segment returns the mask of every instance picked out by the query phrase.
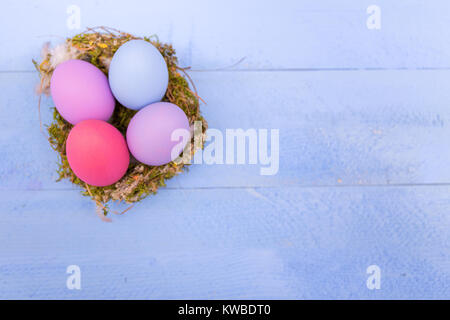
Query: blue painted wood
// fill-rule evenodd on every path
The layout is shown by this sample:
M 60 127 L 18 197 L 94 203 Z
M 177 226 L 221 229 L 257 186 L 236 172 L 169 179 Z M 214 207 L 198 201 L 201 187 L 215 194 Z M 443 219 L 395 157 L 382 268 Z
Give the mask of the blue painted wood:
M 0 41 L 3 45 L 0 70 L 31 70 L 30 57 L 38 57 L 42 43 L 47 40 L 58 42 L 63 37 L 77 33 L 87 27 L 107 25 L 140 35 L 158 34 L 161 40 L 173 43 L 179 54 L 182 64 L 198 69 L 212 69 L 228 67 L 245 58 L 236 68 L 243 69 L 338 68 L 449 68 L 450 43 L 444 40 L 450 38 L 450 22 L 448 18 L 450 3 L 444 0 L 423 1 L 419 0 L 380 0 L 376 1 L 332 0 L 308 1 L 286 0 L 279 4 L 255 0 L 247 1 L 236 0 L 219 2 L 173 0 L 170 5 L 137 0 L 123 1 L 102 0 L 98 1 L 81 0 L 76 2 L 69 0 L 58 1 L 44 0 L 33 2 L 21 0 L 8 4 L 0 14 L 0 18 L 5 26 L 14 26 L 11 32 L 1 32 Z M 369 16 L 365 10 L 374 3 L 381 8 L 381 30 L 369 30 L 365 24 Z M 68 30 L 66 9 L 74 3 L 81 8 L 81 25 L 79 30 Z
M 211 128 L 220 129 L 225 136 L 225 129 L 280 129 L 280 171 L 274 176 L 260 176 L 261 165 L 193 165 L 188 175 L 182 175 L 169 183 L 169 187 L 211 187 L 303 185 L 359 185 L 445 183 L 450 183 L 450 168 L 448 164 L 450 153 L 446 136 L 450 136 L 450 92 L 447 88 L 450 71 L 397 71 L 271 72 L 195 72 L 191 73 L 200 93 L 207 102 L 202 108 Z M 0 74 L 0 83 L 10 95 L 0 96 L 0 105 L 4 106 L 5 114 L 0 117 L 0 125 L 4 133 L 0 138 L 0 146 L 4 151 L 0 156 L 3 164 L 0 168 L 0 189 L 42 189 L 71 188 L 69 183 L 54 184 L 57 156 L 51 149 L 44 135 L 40 133 L 37 106 L 37 97 L 32 95 L 32 90 L 38 80 L 35 73 Z M 43 100 L 42 109 L 43 123 L 49 123 L 51 119 L 49 108 L 52 104 L 51 97 Z M 17 143 L 10 143 L 13 137 Z
M 449 242 L 450 218 L 449 186 L 441 187 L 264 188 L 230 189 L 162 190 L 158 196 L 146 200 L 126 215 L 115 217 L 112 224 L 102 223 L 93 212 L 93 205 L 74 191 L 3 192 L 0 241 L 3 245 L 0 257 L 0 298 L 138 298 L 143 299 L 178 298 L 444 298 L 450 294 Z M 72 291 L 65 288 L 65 269 L 72 264 L 79 265 L 82 271 L 82 291 Z M 366 286 L 366 268 L 373 264 L 379 265 L 382 272 L 382 288 L 371 292 Z
M 15 27 L 1 33 L 0 70 L 0 256 L 0 298 L 76 298 L 351 298 L 355 299 L 426 298 L 448 298 L 450 294 L 449 199 L 450 178 L 448 141 L 450 93 L 448 89 L 449 41 L 448 1 L 376 1 L 382 11 L 382 28 L 378 31 L 366 29 L 366 9 L 373 1 L 286 1 L 281 4 L 255 2 L 173 1 L 169 4 L 139 1 L 78 1 L 82 14 L 82 26 L 109 25 L 141 35 L 156 34 L 175 45 L 183 65 L 190 65 L 199 71 L 191 73 L 202 97 L 209 103 L 202 109 L 212 128 L 280 128 L 280 170 L 276 176 L 260 176 L 258 166 L 192 165 L 190 172 L 170 181 L 167 188 L 137 205 L 124 216 L 113 216 L 113 224 L 102 223 L 95 214 L 94 205 L 67 182 L 55 183 L 56 156 L 39 130 L 37 99 L 32 93 L 37 80 L 29 59 L 36 57 L 43 42 L 79 32 L 66 27 L 68 1 L 44 1 L 35 2 L 17 1 L 5 4 L 0 14 L 3 24 Z M 82 291 L 66 289 L 66 268 L 73 263 L 82 269 Z M 373 263 L 381 267 L 381 290 L 368 290 L 366 268 Z M 51 99 L 44 99 L 42 107 L 43 123 L 49 123 Z M 245 56 L 244 62 L 220 72 L 214 69 L 230 66 Z

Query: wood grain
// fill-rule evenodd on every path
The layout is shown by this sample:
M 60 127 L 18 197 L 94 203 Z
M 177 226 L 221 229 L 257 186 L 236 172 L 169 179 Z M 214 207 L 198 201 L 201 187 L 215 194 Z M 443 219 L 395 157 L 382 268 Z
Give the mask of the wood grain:
M 254 0 L 244 1 L 234 0 L 221 2 L 204 0 L 185 1 L 173 0 L 170 5 L 140 0 L 118 1 L 101 0 L 97 1 L 81 0 L 75 2 L 70 0 L 57 1 L 43 0 L 33 2 L 21 0 L 10 3 L 0 14 L 3 25 L 11 27 L 11 31 L 0 33 L 0 42 L 3 43 L 0 70 L 32 70 L 31 57 L 38 57 L 43 41 L 60 42 L 64 37 L 78 33 L 87 27 L 102 25 L 110 26 L 142 36 L 157 34 L 161 40 L 173 43 L 183 65 L 199 69 L 229 68 L 234 69 L 311 69 L 424 68 L 450 68 L 448 57 L 450 53 L 450 43 L 444 40 L 450 38 L 448 15 L 450 3 L 444 0 L 423 1 L 419 0 L 380 0 L 376 1 L 332 0 L 308 1 L 284 0 L 279 3 Z M 366 27 L 367 9 L 372 3 L 381 7 L 381 30 L 370 30 Z M 66 23 L 68 16 L 67 7 L 73 4 L 78 5 L 81 11 L 81 24 L 79 30 L 68 30 Z M 244 58 L 241 64 L 233 66 Z
M 271 176 L 262 176 L 259 169 L 265 165 L 192 165 L 188 175 L 181 175 L 169 183 L 169 187 L 210 187 L 281 186 L 285 185 L 308 186 L 408 184 L 445 184 L 450 182 L 450 168 L 447 164 L 450 154 L 446 137 L 450 134 L 450 92 L 447 88 L 450 71 L 437 70 L 433 71 L 389 71 L 257 72 L 193 72 L 192 76 L 207 104 L 201 108 L 211 127 L 222 131 L 225 139 L 225 129 L 280 129 L 280 161 L 278 174 Z M 0 169 L 0 189 L 44 189 L 69 188 L 69 183 L 54 183 L 57 157 L 40 131 L 37 107 L 37 97 L 31 93 L 38 80 L 35 73 L 0 74 L 0 84 L 10 94 L 0 96 L 0 105 L 5 106 L 0 122 L 3 134 L 0 138 L 2 165 Z M 43 124 L 50 122 L 51 98 L 43 99 L 42 110 Z
M 93 214 L 93 204 L 82 198 L 74 191 L 4 192 L 0 217 L 0 225 L 5 226 L 0 234 L 0 241 L 4 244 L 0 258 L 1 298 L 137 298 L 142 299 L 175 298 L 276 298 L 439 298 L 447 295 L 450 287 L 448 230 L 450 226 L 449 187 L 425 187 L 271 188 L 177 190 L 163 190 L 156 196 L 145 200 L 128 214 L 114 217 L 114 223 L 104 224 Z M 78 291 L 65 289 L 66 267 L 72 264 L 79 265 L 82 271 L 82 290 Z M 366 268 L 373 263 L 379 265 L 382 271 L 382 290 L 371 291 L 366 288 Z

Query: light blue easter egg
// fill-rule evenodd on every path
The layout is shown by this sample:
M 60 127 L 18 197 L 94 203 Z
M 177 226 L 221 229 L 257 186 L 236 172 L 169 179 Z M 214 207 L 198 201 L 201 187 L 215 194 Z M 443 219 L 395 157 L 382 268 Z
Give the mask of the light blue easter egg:
M 108 78 L 111 90 L 115 98 L 124 106 L 131 109 L 138 110 L 152 103 L 160 101 L 165 94 L 168 84 L 168 70 L 165 60 L 156 47 L 144 40 L 132 40 L 123 44 L 116 52 L 113 57 L 110 65 Z

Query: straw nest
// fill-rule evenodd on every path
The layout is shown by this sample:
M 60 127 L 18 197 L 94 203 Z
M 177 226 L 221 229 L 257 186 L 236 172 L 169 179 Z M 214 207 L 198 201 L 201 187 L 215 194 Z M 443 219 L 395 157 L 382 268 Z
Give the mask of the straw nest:
M 47 44 L 43 46 L 41 62 L 32 61 L 40 75 L 40 83 L 38 87 L 38 95 L 44 94 L 49 95 L 50 81 L 53 70 L 59 63 L 71 59 L 80 59 L 91 63 L 96 66 L 107 75 L 110 62 L 115 51 L 124 43 L 132 39 L 142 39 L 151 43 L 160 51 L 167 64 L 169 75 L 168 89 L 162 101 L 172 102 L 180 107 L 186 114 L 192 127 L 197 120 L 202 123 L 203 138 L 201 144 L 203 149 L 204 134 L 207 128 L 207 123 L 200 113 L 200 100 L 194 84 L 184 68 L 179 67 L 174 48 L 169 44 L 161 43 L 156 36 L 146 37 L 136 37 L 128 33 L 105 27 L 87 28 L 87 30 L 71 38 L 67 38 L 65 42 L 53 48 Z M 50 145 L 59 155 L 59 161 L 57 170 L 58 180 L 67 179 L 81 188 L 83 195 L 89 197 L 97 203 L 97 212 L 106 222 L 111 220 L 105 216 L 111 211 L 108 205 L 111 201 L 123 202 L 132 204 L 141 200 L 151 194 L 155 194 L 160 186 L 165 186 L 165 181 L 186 169 L 186 164 L 173 162 L 160 166 L 151 166 L 143 164 L 132 158 L 125 176 L 116 183 L 105 187 L 97 187 L 88 185 L 77 177 L 70 168 L 66 155 L 65 144 L 68 134 L 73 126 L 62 118 L 58 111 L 53 106 L 53 121 L 46 128 Z M 115 126 L 124 135 L 129 122 L 136 112 L 121 105 L 116 101 L 115 109 L 112 117 L 108 122 Z M 191 156 L 196 150 L 192 149 Z

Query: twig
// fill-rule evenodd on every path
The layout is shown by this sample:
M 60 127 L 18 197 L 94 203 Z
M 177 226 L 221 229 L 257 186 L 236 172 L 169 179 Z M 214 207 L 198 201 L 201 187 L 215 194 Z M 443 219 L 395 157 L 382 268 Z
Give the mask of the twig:
M 121 212 L 113 211 L 112 212 L 117 215 L 121 215 L 125 213 L 130 210 L 130 209 L 134 207 L 134 204 L 131 204 L 129 207 Z
M 44 80 L 44 79 L 45 78 L 41 77 L 39 93 L 38 104 L 38 114 L 39 118 L 40 130 L 44 135 L 45 137 L 45 134 L 42 127 L 41 112 L 41 106 L 42 88 Z
M 91 197 L 96 203 L 99 206 L 105 211 L 107 211 L 107 209 L 101 202 L 96 199 L 95 198 L 92 193 L 90 189 L 88 184 L 86 182 L 85 184 L 86 188 L 88 192 Z M 112 222 L 112 219 L 108 218 L 105 216 L 97 212 L 97 214 L 100 218 L 102 221 L 107 222 Z
M 188 73 L 185 71 L 188 70 L 192 67 L 188 67 L 182 68 L 177 66 L 176 68 L 180 70 L 185 74 L 189 81 L 192 86 L 193 86 L 194 92 L 192 92 L 193 91 L 189 89 L 193 94 L 206 105 L 207 103 L 199 96 L 195 85 L 192 79 Z

